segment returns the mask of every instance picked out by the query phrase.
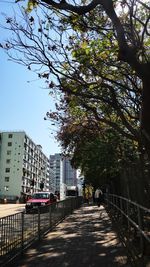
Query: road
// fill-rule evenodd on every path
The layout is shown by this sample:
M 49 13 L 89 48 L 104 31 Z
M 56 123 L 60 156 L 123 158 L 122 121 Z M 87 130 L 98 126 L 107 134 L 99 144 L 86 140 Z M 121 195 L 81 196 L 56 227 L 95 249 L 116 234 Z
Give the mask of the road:
M 25 204 L 0 204 L 0 218 L 10 215 L 20 212 L 24 211 L 25 208 Z

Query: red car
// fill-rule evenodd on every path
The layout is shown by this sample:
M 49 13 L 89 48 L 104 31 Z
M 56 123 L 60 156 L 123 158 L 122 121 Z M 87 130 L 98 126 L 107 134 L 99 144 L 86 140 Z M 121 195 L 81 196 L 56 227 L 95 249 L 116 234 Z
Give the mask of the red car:
M 57 200 L 55 196 L 52 192 L 45 192 L 41 191 L 43 192 L 37 192 L 32 195 L 31 199 L 30 199 L 26 202 L 26 206 L 25 207 L 26 213 L 30 213 L 34 211 L 38 211 L 36 210 L 40 207 L 50 206 L 49 205 L 56 202 Z

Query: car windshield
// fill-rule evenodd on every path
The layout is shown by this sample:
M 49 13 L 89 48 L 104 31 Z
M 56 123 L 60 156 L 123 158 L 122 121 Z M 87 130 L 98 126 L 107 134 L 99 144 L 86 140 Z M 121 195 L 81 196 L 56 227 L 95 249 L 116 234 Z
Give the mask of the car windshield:
M 35 199 L 48 199 L 49 198 L 49 194 L 47 193 L 36 193 L 38 194 L 33 194 L 32 198 Z

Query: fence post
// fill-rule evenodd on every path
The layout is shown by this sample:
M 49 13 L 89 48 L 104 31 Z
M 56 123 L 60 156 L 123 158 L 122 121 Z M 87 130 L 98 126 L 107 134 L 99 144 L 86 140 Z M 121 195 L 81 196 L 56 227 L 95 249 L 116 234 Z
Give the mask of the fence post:
M 49 226 L 51 229 L 52 225 L 52 218 L 51 205 L 49 207 Z
M 109 203 L 108 199 L 108 195 L 107 191 L 104 195 L 104 201 L 107 201 L 104 203 L 108 205 Z
M 120 198 L 120 208 L 122 212 L 123 210 L 122 198 Z M 123 220 L 123 215 L 121 211 L 121 224 Z
M 38 208 L 38 240 L 40 241 L 41 236 L 40 231 L 40 208 Z
M 74 205 L 72 204 L 74 204 L 73 200 L 75 200 L 71 198 L 71 213 L 72 215 Z
M 141 217 L 141 213 L 140 208 L 141 207 L 137 206 L 138 216 L 138 224 L 140 229 L 143 230 L 143 226 L 142 221 L 143 221 Z M 143 254 L 144 246 L 143 237 L 141 233 L 139 231 L 140 237 L 140 244 L 141 254 Z
M 65 217 L 65 210 L 66 212 L 65 202 L 63 200 L 62 204 L 63 208 L 63 220 Z
M 24 245 L 24 212 L 22 212 L 21 215 L 22 226 L 21 227 L 21 253 L 23 253 Z
M 129 218 L 129 203 L 128 200 L 126 206 L 127 204 L 127 215 Z M 130 224 L 128 218 L 127 219 L 128 231 L 130 227 Z

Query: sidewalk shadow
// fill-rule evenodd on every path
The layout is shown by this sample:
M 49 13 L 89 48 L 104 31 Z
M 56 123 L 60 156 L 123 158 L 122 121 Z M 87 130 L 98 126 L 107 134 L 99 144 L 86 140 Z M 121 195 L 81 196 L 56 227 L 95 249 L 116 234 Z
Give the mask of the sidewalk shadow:
M 86 206 L 84 205 L 81 209 L 77 210 L 56 227 L 56 229 L 48 234 L 36 247 L 32 246 L 32 248 L 27 251 L 22 259 L 15 263 L 14 267 L 44 267 L 46 266 L 59 267 L 130 267 L 128 263 L 126 254 L 124 249 L 117 239 L 116 235 L 112 229 L 110 220 L 104 208 L 105 207 L 98 208 L 94 206 Z

